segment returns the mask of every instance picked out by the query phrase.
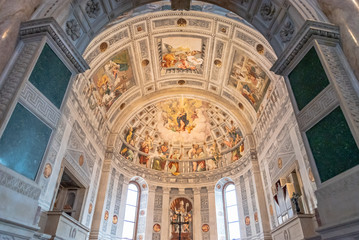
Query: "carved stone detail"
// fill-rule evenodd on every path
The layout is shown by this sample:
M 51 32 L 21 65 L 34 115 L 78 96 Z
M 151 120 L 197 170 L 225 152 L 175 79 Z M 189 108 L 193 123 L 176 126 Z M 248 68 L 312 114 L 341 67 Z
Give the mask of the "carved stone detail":
M 76 41 L 81 35 L 81 29 L 79 25 L 79 24 L 76 19 L 72 19 L 66 22 L 66 31 L 67 35 L 71 37 L 72 41 Z
M 236 33 L 236 38 L 240 39 L 244 41 L 250 45 L 253 46 L 255 46 L 256 42 L 253 38 L 242 32 L 238 31 Z
M 61 115 L 60 111 L 38 90 L 29 82 L 26 82 L 26 84 L 24 88 L 21 93 L 20 98 L 21 103 L 27 107 L 32 111 L 38 115 L 44 120 L 51 125 L 52 129 L 56 127 Z
M 283 43 L 289 42 L 292 38 L 295 30 L 294 27 L 293 23 L 289 20 L 288 20 L 281 29 L 279 33 L 280 35 L 280 37 Z
M 319 37 L 326 38 L 331 41 L 335 42 L 340 39 L 339 32 L 339 28 L 336 26 L 330 24 L 312 21 L 307 20 L 306 22 L 299 31 L 294 39 L 298 39 L 298 41 L 293 41 L 288 45 L 286 49 L 281 55 L 281 56 L 275 63 L 270 70 L 274 72 L 279 75 L 287 75 L 290 69 L 286 69 L 295 59 L 299 52 L 309 40 L 315 38 Z
M 115 206 L 113 213 L 118 216 L 120 211 L 120 207 L 121 201 L 122 192 L 124 180 L 124 177 L 121 173 L 118 179 L 118 183 L 116 195 Z M 111 229 L 111 234 L 115 235 L 116 233 L 118 224 L 112 224 Z
M 39 19 L 21 23 L 20 36 L 23 39 L 28 37 L 42 35 L 46 36 L 56 44 L 73 66 L 76 69 L 77 73 L 85 72 L 89 67 L 85 60 L 82 57 L 82 56 L 73 45 L 66 36 L 64 32 L 57 22 L 52 18 L 47 18 L 43 19 Z
M 3 122 L 9 107 L 11 106 L 11 103 L 14 99 L 19 88 L 22 82 L 27 71 L 26 71 L 34 55 L 40 44 L 40 42 L 32 42 L 30 43 L 26 43 L 24 47 L 21 51 L 17 60 L 17 64 L 14 64 L 13 68 L 12 68 L 0 90 L 0 123 Z
M 276 9 L 274 5 L 270 1 L 268 2 L 264 2 L 260 8 L 260 14 L 262 18 L 266 21 L 271 21 L 273 18 L 276 11 Z
M 326 46 L 321 45 L 321 48 L 327 61 L 326 61 L 329 66 L 330 71 L 334 78 L 333 79 L 336 83 L 340 90 L 339 94 L 343 97 L 343 100 L 348 108 L 349 111 L 357 132 L 359 132 L 359 98 L 358 94 L 352 84 L 348 73 L 344 67 L 342 61 L 339 56 L 337 49 L 339 46 L 334 47 Z
M 38 200 L 41 193 L 41 189 L 29 184 L 24 181 L 20 179 L 15 177 L 7 172 L 1 169 L 0 170 L 0 185 L 15 191 L 19 193 L 35 200 Z
M 100 5 L 98 1 L 96 0 L 89 0 L 86 5 L 86 11 L 87 15 L 91 18 L 95 18 L 99 15 L 100 11 Z
M 0 240 L 18 240 L 16 239 L 14 238 L 16 237 L 7 234 L 1 233 L 0 234 Z
M 338 102 L 336 94 L 334 88 L 331 86 L 329 86 L 319 94 L 316 98 L 316 100 L 308 104 L 298 115 L 298 123 L 302 131 L 306 130 L 315 122 L 322 116 L 330 109 L 334 106 L 338 104 Z

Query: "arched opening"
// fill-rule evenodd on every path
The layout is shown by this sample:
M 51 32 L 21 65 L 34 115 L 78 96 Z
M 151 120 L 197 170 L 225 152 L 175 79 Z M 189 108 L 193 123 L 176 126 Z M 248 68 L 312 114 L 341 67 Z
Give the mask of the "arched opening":
M 137 182 L 130 182 L 128 186 L 126 197 L 125 213 L 124 218 L 123 226 L 123 230 L 121 239 L 126 239 L 131 240 L 136 239 L 137 233 L 138 222 L 139 208 L 141 192 L 140 188 Z

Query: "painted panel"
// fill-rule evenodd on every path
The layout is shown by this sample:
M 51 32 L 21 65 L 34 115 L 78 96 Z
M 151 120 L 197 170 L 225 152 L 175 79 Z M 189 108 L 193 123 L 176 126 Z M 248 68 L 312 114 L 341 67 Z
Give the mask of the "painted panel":
M 270 83 L 270 79 L 260 66 L 249 57 L 239 50 L 235 50 L 230 75 L 228 81 L 229 86 L 236 89 L 239 93 L 243 95 L 253 107 L 257 112 L 260 105 L 263 100 L 267 90 Z
M 51 129 L 21 105 L 17 104 L 11 117 L 0 140 L 0 163 L 9 168 L 29 178 L 34 180 L 41 163 L 44 154 L 52 131 Z
M 43 49 L 35 66 L 30 76 L 29 81 L 46 97 L 58 108 L 60 108 L 62 102 L 67 89 L 68 84 L 72 74 L 66 66 L 47 44 L 45 44 Z
M 161 38 L 157 40 L 158 42 L 158 46 L 161 62 L 161 75 L 172 73 L 185 73 L 202 74 L 203 72 L 204 51 L 206 46 L 205 40 L 201 38 L 197 37 L 191 37 L 173 36 L 171 37 Z
M 295 99 L 299 110 L 303 109 L 308 103 L 322 91 L 325 87 L 329 85 L 329 81 L 319 59 L 318 55 L 313 47 L 300 62 L 288 76 Z
M 93 76 L 93 80 L 94 86 L 92 86 L 91 95 L 90 97 L 94 97 L 96 100 L 95 104 L 103 107 L 107 111 L 112 105 L 115 101 L 136 84 L 131 63 L 128 49 L 124 49 L 126 50 L 122 50 L 112 57 L 107 63 L 100 67 L 97 71 Z
M 313 127 L 306 132 L 307 137 L 318 169 L 321 180 L 323 182 L 355 166 L 359 164 L 359 150 L 351 133 L 341 109 L 338 107 Z

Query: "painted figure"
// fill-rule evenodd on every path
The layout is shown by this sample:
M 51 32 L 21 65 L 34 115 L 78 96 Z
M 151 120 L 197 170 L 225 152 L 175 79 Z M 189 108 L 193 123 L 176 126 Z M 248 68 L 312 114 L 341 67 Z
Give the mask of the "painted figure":
M 183 110 L 185 109 L 181 109 L 181 110 L 177 117 L 177 122 L 178 126 L 177 131 L 185 131 L 186 129 L 187 124 L 188 126 L 189 120 L 187 118 L 187 113 Z

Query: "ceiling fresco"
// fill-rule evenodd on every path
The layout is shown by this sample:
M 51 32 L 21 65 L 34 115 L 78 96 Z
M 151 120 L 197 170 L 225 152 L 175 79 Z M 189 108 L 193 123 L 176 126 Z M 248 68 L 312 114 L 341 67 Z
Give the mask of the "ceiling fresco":
M 233 63 L 231 67 L 231 70 L 228 81 L 228 85 L 240 92 L 254 108 L 257 112 L 258 110 L 270 83 L 270 79 L 261 67 L 253 60 L 241 51 L 235 50 L 233 58 Z
M 135 81 L 132 67 L 128 50 L 125 49 L 120 51 L 101 67 L 99 68 L 93 76 L 92 97 L 96 98 L 96 103 L 107 111 L 116 100 L 123 94 L 132 87 L 135 86 Z
M 88 120 L 97 123 L 96 128 L 103 132 L 114 133 L 113 145 L 119 157 L 155 170 L 175 173 L 189 171 L 196 172 L 224 167 L 241 159 L 248 150 L 243 140 L 256 124 L 256 120 L 261 114 L 260 105 L 267 102 L 266 92 L 271 82 L 268 76 L 274 77 L 269 70 L 274 58 L 273 51 L 258 33 L 246 24 L 195 10 L 174 15 L 168 11 L 147 14 L 146 18 L 139 16 L 117 24 L 103 32 L 102 37 L 96 38 L 86 51 L 85 57 L 92 69 L 84 74 L 85 81 L 79 83 L 78 88 L 85 104 L 84 108 L 90 108 L 93 114 Z M 188 163 L 186 171 L 184 163 Z M 203 10 L 205 5 L 200 5 Z
M 128 160 L 133 161 L 135 157 L 135 153 L 131 148 L 143 153 L 148 154 L 148 156 L 139 154 L 139 163 L 150 167 L 149 162 L 150 158 L 156 156 L 162 156 L 163 159 L 173 159 L 177 160 L 186 159 L 198 159 L 219 155 L 222 151 L 235 147 L 244 138 L 238 124 L 230 114 L 225 110 L 206 101 L 184 97 L 178 97 L 148 105 L 135 114 L 127 123 L 120 134 L 119 143 L 124 142 L 120 150 L 120 154 Z M 201 171 L 218 168 L 214 160 L 213 162 L 207 162 L 210 166 L 205 166 L 205 162 L 196 164 L 193 168 L 193 171 Z M 244 150 L 243 146 L 231 153 L 230 161 L 233 162 L 239 159 Z M 158 164 L 151 167 L 156 170 L 163 170 L 164 165 Z M 174 171 L 179 168 L 173 164 Z
M 206 45 L 204 39 L 197 37 L 172 36 L 158 39 L 159 53 L 161 61 L 161 75 L 168 73 L 186 73 L 203 74 L 203 69 L 204 53 Z

